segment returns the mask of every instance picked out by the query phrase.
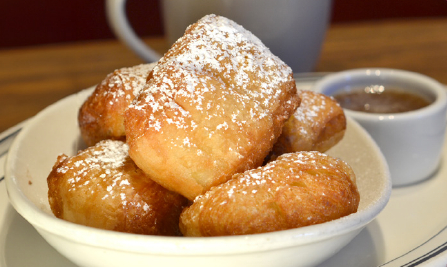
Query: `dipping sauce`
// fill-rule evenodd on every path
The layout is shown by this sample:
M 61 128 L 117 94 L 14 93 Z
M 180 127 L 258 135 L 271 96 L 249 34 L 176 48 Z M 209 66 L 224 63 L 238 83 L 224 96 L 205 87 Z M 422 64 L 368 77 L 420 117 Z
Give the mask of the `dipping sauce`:
M 334 95 L 334 97 L 340 104 L 344 108 L 356 111 L 361 111 L 371 113 L 398 113 L 410 111 L 422 108 L 431 104 L 428 100 L 421 96 L 413 93 L 410 93 L 400 88 L 386 87 L 379 85 L 372 85 L 362 88 L 358 88 L 345 92 Z

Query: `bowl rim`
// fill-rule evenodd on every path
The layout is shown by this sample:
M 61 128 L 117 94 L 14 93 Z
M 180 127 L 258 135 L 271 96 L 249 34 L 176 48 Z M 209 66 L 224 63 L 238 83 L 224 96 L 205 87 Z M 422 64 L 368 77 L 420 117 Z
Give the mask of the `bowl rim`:
M 391 181 L 388 169 L 384 174 L 384 186 L 374 201 L 367 206 L 363 210 L 335 220 L 321 224 L 286 230 L 249 235 L 214 237 L 180 237 L 150 236 L 117 232 L 84 226 L 59 219 L 43 211 L 28 199 L 20 189 L 17 178 L 14 174 L 13 163 L 15 157 L 20 148 L 21 141 L 34 125 L 38 123 L 40 118 L 53 111 L 59 106 L 63 105 L 73 97 L 86 96 L 93 88 L 89 88 L 67 97 L 49 106 L 40 112 L 27 123 L 15 139 L 11 146 L 6 160 L 5 173 L 5 179 L 8 196 L 13 207 L 29 222 L 40 232 L 45 231 L 64 239 L 93 247 L 99 247 L 119 251 L 125 251 L 134 253 L 176 256 L 203 256 L 241 254 L 258 252 L 295 246 L 322 241 L 362 228 L 371 221 L 381 212 L 388 202 L 391 194 Z M 373 144 L 372 149 L 376 150 L 383 165 L 387 167 L 385 159 L 377 146 L 367 132 L 356 122 L 348 116 L 348 123 L 362 131 Z M 225 246 L 225 251 L 220 249 Z
M 435 96 L 435 100 L 428 106 L 415 110 L 399 113 L 369 113 L 351 110 L 345 108 L 344 110 L 347 115 L 364 120 L 375 120 L 379 121 L 394 120 L 409 120 L 414 119 L 415 116 L 422 117 L 426 116 L 430 114 L 437 113 L 441 110 L 446 108 L 447 104 L 447 92 L 442 84 L 436 80 L 430 77 L 420 73 L 398 69 L 386 68 L 358 68 L 338 72 L 327 75 L 315 83 L 313 87 L 315 91 L 330 95 L 340 87 L 342 87 L 355 79 L 355 84 L 362 84 L 361 80 L 368 80 L 375 79 L 384 81 L 388 79 L 395 79 L 406 80 L 406 83 L 415 82 L 426 85 Z

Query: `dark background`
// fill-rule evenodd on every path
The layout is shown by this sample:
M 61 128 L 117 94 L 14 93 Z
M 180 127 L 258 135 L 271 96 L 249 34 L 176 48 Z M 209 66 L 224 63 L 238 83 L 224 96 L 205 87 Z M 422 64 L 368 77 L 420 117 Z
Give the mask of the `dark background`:
M 104 0 L 76 0 L 72 1 L 56 0 L 41 0 L 37 1 L 21 0 L 0 0 L 0 49 L 16 47 L 100 39 L 110 39 L 115 38 L 108 25 L 105 14 Z M 400 19 L 418 17 L 447 17 L 447 0 L 334 0 L 331 24 L 344 23 L 356 21 L 365 21 L 389 19 Z M 162 18 L 160 12 L 160 0 L 128 0 L 127 11 L 132 14 L 129 18 L 136 32 L 141 36 L 163 36 Z

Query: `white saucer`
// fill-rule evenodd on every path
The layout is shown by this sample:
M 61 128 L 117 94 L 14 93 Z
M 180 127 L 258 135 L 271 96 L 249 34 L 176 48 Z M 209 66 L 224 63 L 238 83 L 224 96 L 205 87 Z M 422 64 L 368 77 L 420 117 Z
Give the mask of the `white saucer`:
M 342 250 L 319 267 L 355 267 L 384 266 L 388 267 L 401 266 L 446 266 L 447 260 L 447 230 L 443 231 L 447 225 L 447 213 L 443 205 L 447 202 L 447 157 L 444 157 L 438 172 L 429 179 L 421 183 L 401 188 L 394 188 L 389 203 L 378 217 L 372 222 Z M 3 169 L 5 154 L 0 152 L 0 195 L 0 267 L 47 266 L 70 267 L 75 265 L 56 252 L 36 231 L 30 224 L 19 215 L 9 203 L 3 178 Z M 314 79 L 298 80 L 298 89 L 310 89 Z M 2 133 L 0 137 L 0 149 L 3 142 L 8 133 Z M 444 145 L 444 155 L 447 155 L 447 145 Z

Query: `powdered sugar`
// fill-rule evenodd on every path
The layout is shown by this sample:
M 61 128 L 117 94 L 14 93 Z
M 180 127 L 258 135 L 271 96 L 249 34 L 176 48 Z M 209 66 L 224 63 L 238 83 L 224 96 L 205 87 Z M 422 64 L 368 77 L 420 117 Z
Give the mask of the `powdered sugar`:
M 341 160 L 316 151 L 304 152 L 284 154 L 276 160 L 269 163 L 265 166 L 249 170 L 241 174 L 237 174 L 229 181 L 219 186 L 196 198 L 193 202 L 203 201 L 214 197 L 214 191 L 219 191 L 226 190 L 228 199 L 232 199 L 236 193 L 245 195 L 254 194 L 261 190 L 266 190 L 270 192 L 286 189 L 290 187 L 291 179 L 295 180 L 310 168 L 317 170 L 331 169 L 332 173 L 340 173 L 339 167 L 346 164 Z M 317 178 L 321 175 L 316 171 L 311 174 Z M 281 178 L 277 179 L 278 173 L 281 168 Z
M 107 191 L 111 191 L 117 186 L 121 188 L 130 185 L 129 181 L 122 179 L 123 174 L 120 169 L 128 158 L 128 147 L 126 143 L 119 141 L 105 140 L 100 142 L 95 146 L 79 152 L 75 157 L 68 159 L 68 162 L 55 171 L 62 174 L 71 173 L 68 183 L 73 184 L 73 188 L 88 184 L 96 179 L 101 179 L 108 182 Z M 92 180 L 84 181 L 89 175 Z M 82 185 L 78 184 L 80 182 L 84 183 Z
M 188 28 L 184 36 L 178 40 L 153 69 L 153 78 L 145 87 L 141 96 L 130 105 L 129 109 L 140 110 L 147 110 L 151 114 L 157 114 L 157 116 L 148 116 L 146 127 L 158 130 L 162 130 L 160 121 L 170 117 L 169 123 L 181 128 L 193 127 L 190 122 L 194 120 L 191 116 L 192 109 L 202 112 L 204 119 L 211 120 L 217 116 L 227 116 L 234 123 L 242 127 L 248 120 L 240 116 L 240 108 L 247 108 L 250 115 L 250 120 L 257 120 L 269 115 L 270 108 L 278 102 L 282 92 L 278 88 L 282 84 L 290 81 L 291 69 L 265 47 L 258 38 L 238 24 L 225 18 L 209 14 Z M 217 124 L 210 131 L 220 131 L 228 129 L 227 125 Z M 168 116 L 170 111 L 176 112 L 176 117 Z
M 110 74 L 101 82 L 100 87 L 107 88 L 101 92 L 106 96 L 110 97 L 109 105 L 112 105 L 117 102 L 124 97 L 130 101 L 131 101 L 138 95 L 140 91 L 146 83 L 146 79 L 148 75 L 154 66 L 154 62 L 149 64 L 142 64 L 131 67 L 123 68 L 116 70 Z
M 334 107 L 340 107 L 336 101 L 329 103 L 327 101 L 328 96 L 327 96 L 309 91 L 301 91 L 298 93 L 301 99 L 301 105 L 295 112 L 293 116 L 299 123 L 295 124 L 298 126 L 298 130 L 304 138 L 306 136 L 311 136 L 315 134 L 314 129 L 322 128 L 318 124 L 325 123 L 327 122 L 320 119 L 321 115 L 321 112 L 325 112 L 327 114 L 331 114 L 335 112 Z

